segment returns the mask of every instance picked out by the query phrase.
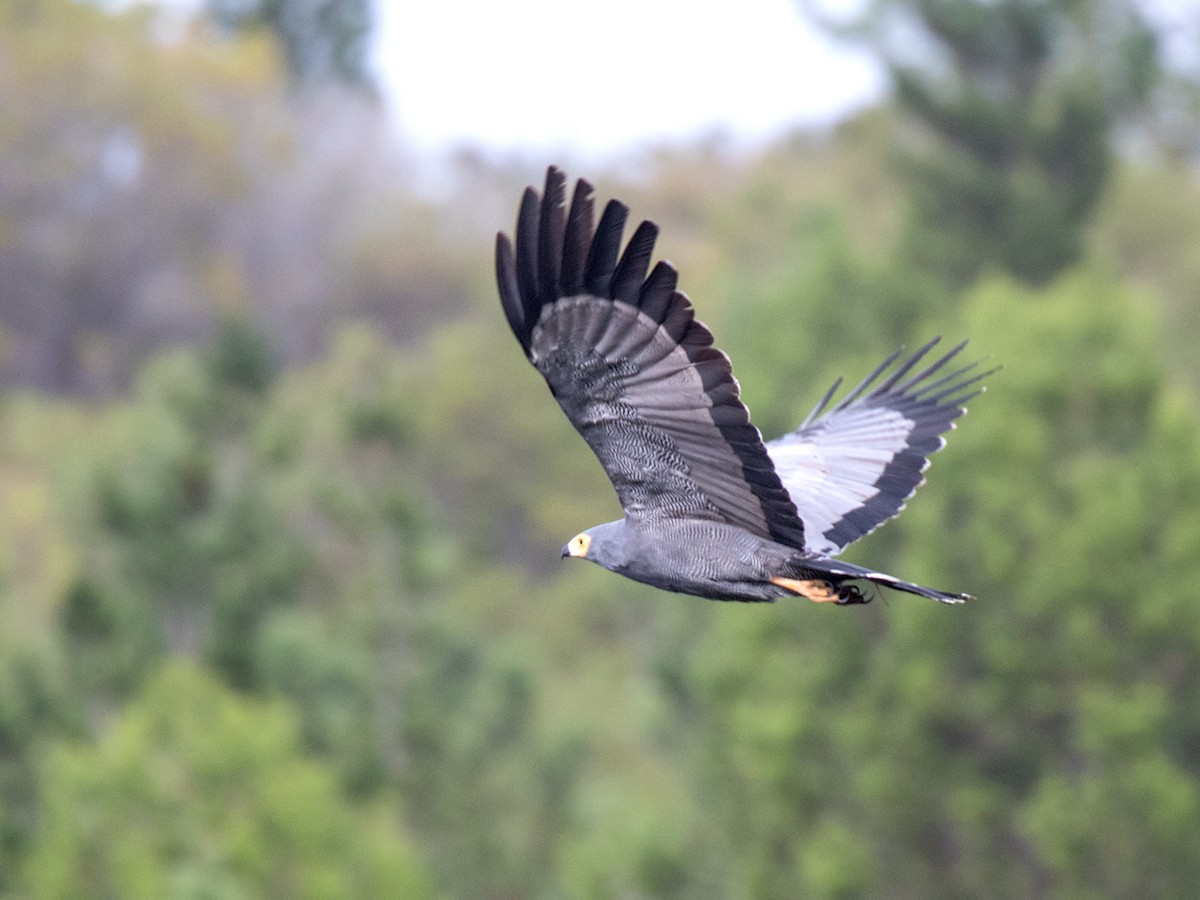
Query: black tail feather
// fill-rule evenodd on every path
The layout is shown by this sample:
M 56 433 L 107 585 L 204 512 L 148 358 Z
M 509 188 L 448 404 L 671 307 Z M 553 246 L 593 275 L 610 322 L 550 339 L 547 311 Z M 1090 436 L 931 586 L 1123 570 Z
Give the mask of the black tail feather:
M 818 576 L 831 576 L 831 581 L 859 579 L 896 590 L 913 594 L 947 604 L 960 604 L 975 598 L 968 594 L 945 592 L 908 582 L 885 573 L 875 571 L 842 561 L 828 558 L 799 558 L 795 563 L 807 573 L 812 573 Z

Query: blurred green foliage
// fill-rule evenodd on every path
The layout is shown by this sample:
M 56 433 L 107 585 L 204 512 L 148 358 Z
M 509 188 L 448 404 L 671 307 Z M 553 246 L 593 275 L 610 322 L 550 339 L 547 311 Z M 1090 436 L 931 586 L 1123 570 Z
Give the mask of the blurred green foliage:
M 210 674 L 177 663 L 163 668 L 112 724 L 96 746 L 62 745 L 41 762 L 40 826 L 28 854 L 27 881 L 32 895 L 44 897 L 112 896 L 129 898 L 290 896 L 299 898 L 420 897 L 433 895 L 424 870 L 384 809 L 356 809 L 348 804 L 328 770 L 301 757 L 294 712 L 281 703 L 263 704 L 237 696 Z
M 904 238 L 910 253 L 958 287 L 989 271 L 1002 271 L 1031 284 L 1044 284 L 1080 259 L 1085 230 L 1110 175 L 1116 130 L 1153 119 L 1154 98 L 1169 60 L 1146 8 L 1133 0 L 870 0 L 850 23 L 817 16 L 834 34 L 866 44 L 884 62 L 893 85 L 896 106 L 910 126 L 898 158 L 907 183 L 912 220 Z M 821 0 L 802 0 L 808 10 L 822 9 Z
M 214 279 L 206 340 L 156 352 L 137 344 L 130 387 L 90 401 L 6 385 L 0 396 L 0 895 L 16 897 L 1184 897 L 1200 885 L 1200 523 L 1199 186 L 1185 167 L 1118 161 L 1095 222 L 1081 225 L 1080 262 L 1038 289 L 998 276 L 957 288 L 906 252 L 902 178 L 888 163 L 895 113 L 881 108 L 825 136 L 799 134 L 758 154 L 734 157 L 703 147 L 648 156 L 648 178 L 593 177 L 663 227 L 662 247 L 733 361 L 757 423 L 770 435 L 792 427 L 836 376 L 858 377 L 899 343 L 971 337 L 970 354 L 1004 365 L 951 439 L 910 510 L 847 556 L 931 584 L 973 592 L 980 600 L 955 610 L 896 595 L 859 609 L 719 604 L 654 591 L 586 565 L 559 563 L 558 547 L 579 529 L 619 514 L 605 478 L 507 332 L 491 283 L 488 233 L 509 225 L 516 197 L 512 169 L 467 165 L 440 207 L 405 199 L 371 208 L 380 223 L 342 247 L 406 315 L 425 262 L 459 292 L 451 310 L 407 319 L 402 343 L 330 314 L 327 343 L 296 357 L 264 276 L 238 257 Z M 0 41 L 30 47 L 40 14 L 122 45 L 145 33 L 144 12 L 111 16 L 64 3 L 0 5 L 27 30 L 0 31 Z M 80 225 L 66 210 L 0 207 L 0 265 L 48 220 Z M 0 126 L 0 167 L 68 192 Z M 75 274 L 104 260 L 91 241 L 113 221 L 103 216 L 78 232 L 80 253 L 41 258 Z M 223 50 L 250 67 L 251 93 L 281 80 L 253 41 Z M 139 124 L 178 149 L 155 159 L 165 172 L 201 172 L 171 128 Z M 225 76 L 203 67 L 146 89 L 208 91 Z M 27 324 L 0 297 L 5 352 L 20 358 Z M 128 339 L 117 318 L 107 322 L 104 354 Z M 85 317 L 69 343 L 91 347 L 98 326 Z M 147 48 L 129 83 L 167 62 Z M 228 195 L 237 204 L 269 180 L 250 178 Z M 243 135 L 236 121 L 216 116 L 213 134 Z M 181 60 L 212 59 L 194 36 Z

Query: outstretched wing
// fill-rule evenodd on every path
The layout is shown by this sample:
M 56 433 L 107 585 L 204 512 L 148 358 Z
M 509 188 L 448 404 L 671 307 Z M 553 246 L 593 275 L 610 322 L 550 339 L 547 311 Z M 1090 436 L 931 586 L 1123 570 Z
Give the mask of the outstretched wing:
M 599 458 L 628 517 L 691 517 L 721 520 L 797 548 L 803 548 L 804 528 L 756 429 L 750 423 L 727 357 L 713 346 L 711 332 L 696 319 L 687 296 L 676 290 L 677 272 L 662 260 L 646 275 L 658 229 L 652 222 L 642 222 L 618 259 L 627 206 L 611 200 L 594 228 L 592 185 L 580 179 L 568 210 L 565 205 L 565 175 L 551 166 L 541 201 L 532 187 L 525 191 L 518 215 L 515 250 L 506 235 L 497 235 L 496 264 L 500 295 L 510 326 L 568 417 Z
M 965 345 L 964 341 L 916 375 L 906 377 L 940 339 L 935 338 L 892 371 L 878 386 L 866 393 L 900 356 L 900 349 L 892 354 L 840 403 L 824 413 L 841 382 L 840 378 L 797 430 L 767 444 L 767 449 L 803 520 L 809 551 L 832 556 L 898 514 L 923 480 L 929 456 L 946 444 L 942 434 L 954 427 L 954 421 L 966 412 L 964 403 L 983 390 L 977 383 L 992 372 L 977 373 L 975 362 L 942 374 Z

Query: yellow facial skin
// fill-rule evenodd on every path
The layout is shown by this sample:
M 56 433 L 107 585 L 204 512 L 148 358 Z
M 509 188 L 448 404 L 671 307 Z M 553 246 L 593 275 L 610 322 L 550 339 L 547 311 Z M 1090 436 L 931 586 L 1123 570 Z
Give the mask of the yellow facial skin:
M 563 556 L 586 558 L 591 542 L 591 538 L 589 534 L 585 532 L 573 537 L 564 548 L 563 552 Z

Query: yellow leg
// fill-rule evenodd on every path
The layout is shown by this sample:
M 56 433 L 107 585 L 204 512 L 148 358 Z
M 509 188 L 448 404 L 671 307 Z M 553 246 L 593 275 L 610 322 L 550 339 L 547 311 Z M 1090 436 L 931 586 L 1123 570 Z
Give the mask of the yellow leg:
M 796 594 L 818 603 L 831 602 L 837 603 L 840 599 L 838 592 L 830 582 L 818 579 L 807 580 L 792 579 L 778 576 L 770 578 L 770 582 L 791 591 Z

